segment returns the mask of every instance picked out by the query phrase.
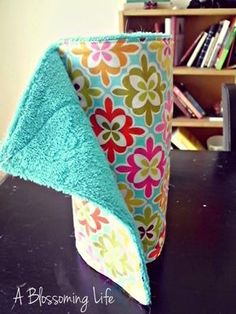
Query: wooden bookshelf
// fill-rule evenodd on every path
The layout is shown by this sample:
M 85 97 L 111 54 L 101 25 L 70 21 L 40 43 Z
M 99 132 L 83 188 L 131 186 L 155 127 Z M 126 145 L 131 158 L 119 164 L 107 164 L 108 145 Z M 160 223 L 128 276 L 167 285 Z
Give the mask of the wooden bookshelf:
M 119 13 L 119 19 L 120 31 L 123 32 L 133 30 L 135 25 L 146 25 L 148 29 L 141 29 L 144 31 L 153 31 L 149 29 L 152 27 L 154 32 L 154 22 L 164 22 L 165 18 L 174 16 L 185 17 L 185 22 L 184 50 L 185 52 L 199 34 L 213 24 L 225 19 L 232 19 L 233 16 L 236 16 L 236 9 L 183 9 L 179 10 L 170 8 L 162 8 L 151 10 L 146 10 L 139 8 L 127 8 Z M 236 69 L 227 69 L 217 70 L 213 68 L 201 68 L 182 66 L 178 66 L 173 68 L 174 82 L 178 83 L 183 82 L 192 95 L 196 98 L 204 109 L 210 114 L 215 104 L 221 102 L 221 85 L 224 83 L 236 83 Z M 173 128 L 178 127 L 187 127 L 193 129 L 195 133 L 205 146 L 207 136 L 217 134 L 223 134 L 223 119 L 213 119 L 208 117 L 201 119 L 191 119 L 184 117 L 173 118 Z
M 187 127 L 214 128 L 222 128 L 223 126 L 223 118 L 211 117 L 205 117 L 201 119 L 197 119 L 193 118 L 192 119 L 185 117 L 177 117 L 173 119 L 172 126 L 175 127 Z
M 232 76 L 236 77 L 236 70 L 234 69 L 226 69 L 218 70 L 211 68 L 204 68 L 186 67 L 182 66 L 184 67 L 178 66 L 180 67 L 174 67 L 173 72 L 174 75 L 193 75 L 204 76 L 218 76 L 222 77 L 227 76 Z
M 152 9 L 148 10 L 142 9 L 134 9 L 130 8 L 132 9 L 124 9 L 126 10 L 120 12 L 121 15 L 126 16 L 167 16 L 165 17 L 172 16 L 218 16 L 222 15 L 227 16 L 234 16 L 235 14 L 236 9 L 227 9 L 223 8 L 217 9 L 176 9 L 168 8 Z

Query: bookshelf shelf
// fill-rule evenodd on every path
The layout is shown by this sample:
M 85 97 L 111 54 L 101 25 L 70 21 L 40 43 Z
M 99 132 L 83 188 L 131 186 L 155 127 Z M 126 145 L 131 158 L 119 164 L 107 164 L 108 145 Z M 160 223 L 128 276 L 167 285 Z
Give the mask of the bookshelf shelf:
M 236 70 L 234 69 L 226 69 L 218 70 L 211 68 L 202 68 L 186 67 L 182 66 L 184 67 L 175 67 L 173 71 L 173 74 L 176 75 L 187 75 L 208 76 L 236 76 Z
M 206 148 L 206 141 L 209 136 L 223 134 L 223 118 L 209 118 L 209 116 L 215 112 L 220 110 L 222 84 L 227 83 L 236 83 L 236 69 L 223 68 L 222 70 L 218 70 L 213 67 L 207 68 L 180 66 L 176 66 L 173 70 L 174 85 L 183 84 L 188 92 L 193 96 L 205 111 L 208 116 L 201 119 L 191 119 L 186 116 L 174 118 L 172 124 L 174 129 L 180 127 L 189 128 Z M 182 17 L 184 20 L 184 33 L 182 39 L 183 49 L 182 56 L 188 50 L 199 35 L 204 32 L 208 33 L 209 28 L 226 20 L 232 21 L 236 14 L 236 8 L 224 9 L 186 9 L 180 10 L 167 7 L 150 10 L 145 10 L 140 7 L 139 8 L 126 6 L 124 10 L 120 12 L 119 19 L 120 32 L 145 31 L 154 32 L 155 28 L 163 30 L 163 26 L 169 17 L 169 21 L 176 21 Z M 174 15 L 178 18 L 171 19 Z
M 124 16 L 142 16 L 146 17 L 151 16 L 211 16 L 217 16 L 221 15 L 230 16 L 234 16 L 236 11 L 236 9 L 177 9 L 179 10 L 173 9 L 163 9 L 159 8 L 161 9 L 153 9 L 149 10 L 141 9 L 126 9 L 120 13 Z
M 221 118 L 209 117 L 205 117 L 201 119 L 190 119 L 186 117 L 177 117 L 173 119 L 172 126 L 175 127 L 183 127 L 208 128 L 222 128 L 223 126 L 223 119 Z

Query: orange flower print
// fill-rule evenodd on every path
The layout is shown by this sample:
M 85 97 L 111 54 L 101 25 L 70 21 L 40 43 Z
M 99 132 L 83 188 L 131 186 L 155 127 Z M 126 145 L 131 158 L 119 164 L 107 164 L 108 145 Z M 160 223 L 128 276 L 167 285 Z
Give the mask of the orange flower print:
M 166 235 L 166 226 L 164 226 L 162 231 L 159 237 L 158 243 L 157 244 L 154 249 L 151 250 L 148 254 L 147 258 L 148 262 L 150 262 L 156 259 L 161 253 L 164 243 Z
M 169 163 L 165 170 L 165 174 L 164 174 L 162 183 L 160 188 L 160 192 L 158 196 L 154 199 L 154 203 L 158 204 L 162 212 L 165 213 L 167 208 L 168 195 L 169 185 L 170 168 Z
M 102 81 L 105 86 L 107 86 L 110 84 L 110 80 L 109 75 L 116 75 L 120 73 L 122 67 L 126 66 L 128 59 L 128 54 L 134 54 L 139 50 L 139 46 L 136 44 L 129 44 L 124 40 L 119 40 L 114 42 L 109 40 L 105 41 L 96 41 L 87 43 L 83 42 L 79 43 L 76 47 L 72 48 L 72 53 L 76 55 L 81 56 L 81 61 L 83 66 L 87 68 L 91 74 L 96 75 L 101 75 Z
M 80 224 L 84 226 L 86 231 L 87 235 L 90 235 L 90 232 L 95 233 L 102 228 L 102 224 L 108 224 L 109 222 L 106 218 L 101 216 L 101 212 L 99 208 L 95 207 L 94 205 L 89 202 L 85 201 L 80 202 L 80 206 L 75 209 L 77 209 L 76 216 Z

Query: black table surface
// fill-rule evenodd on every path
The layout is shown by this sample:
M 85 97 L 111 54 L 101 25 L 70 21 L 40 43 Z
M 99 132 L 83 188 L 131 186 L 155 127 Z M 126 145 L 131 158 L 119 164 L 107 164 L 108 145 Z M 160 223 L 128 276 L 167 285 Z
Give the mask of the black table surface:
M 127 313 L 161 313 L 200 314 L 205 313 L 232 314 L 236 313 L 236 154 L 232 153 L 172 151 L 171 156 L 171 174 L 167 220 L 167 237 L 163 252 L 159 259 L 148 266 L 152 292 L 152 305 L 148 307 L 142 306 L 128 296 L 115 284 L 86 265 L 75 249 L 72 220 L 71 201 L 70 196 L 10 176 L 0 188 L 0 313 L 110 313 L 114 314 Z M 72 302 L 57 304 L 48 304 L 46 296 L 79 296 L 78 304 Z M 106 293 L 114 298 L 109 303 L 104 302 Z

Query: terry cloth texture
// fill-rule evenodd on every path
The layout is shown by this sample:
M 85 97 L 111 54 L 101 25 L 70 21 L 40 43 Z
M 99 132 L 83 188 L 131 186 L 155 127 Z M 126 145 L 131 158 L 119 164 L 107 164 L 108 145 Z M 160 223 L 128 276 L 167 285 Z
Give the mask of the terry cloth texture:
M 41 60 L 22 98 L 7 137 L 0 150 L 0 167 L 3 171 L 71 195 L 73 199 L 73 210 L 76 242 L 76 246 L 80 254 L 89 265 L 113 280 L 142 304 L 151 304 L 149 281 L 145 262 L 155 259 L 160 253 L 165 235 L 165 219 L 169 174 L 169 148 L 170 144 L 172 104 L 171 40 L 164 35 L 144 34 L 121 34 L 116 36 L 72 39 L 64 40 L 50 47 Z M 137 102 L 136 108 L 132 102 Z

